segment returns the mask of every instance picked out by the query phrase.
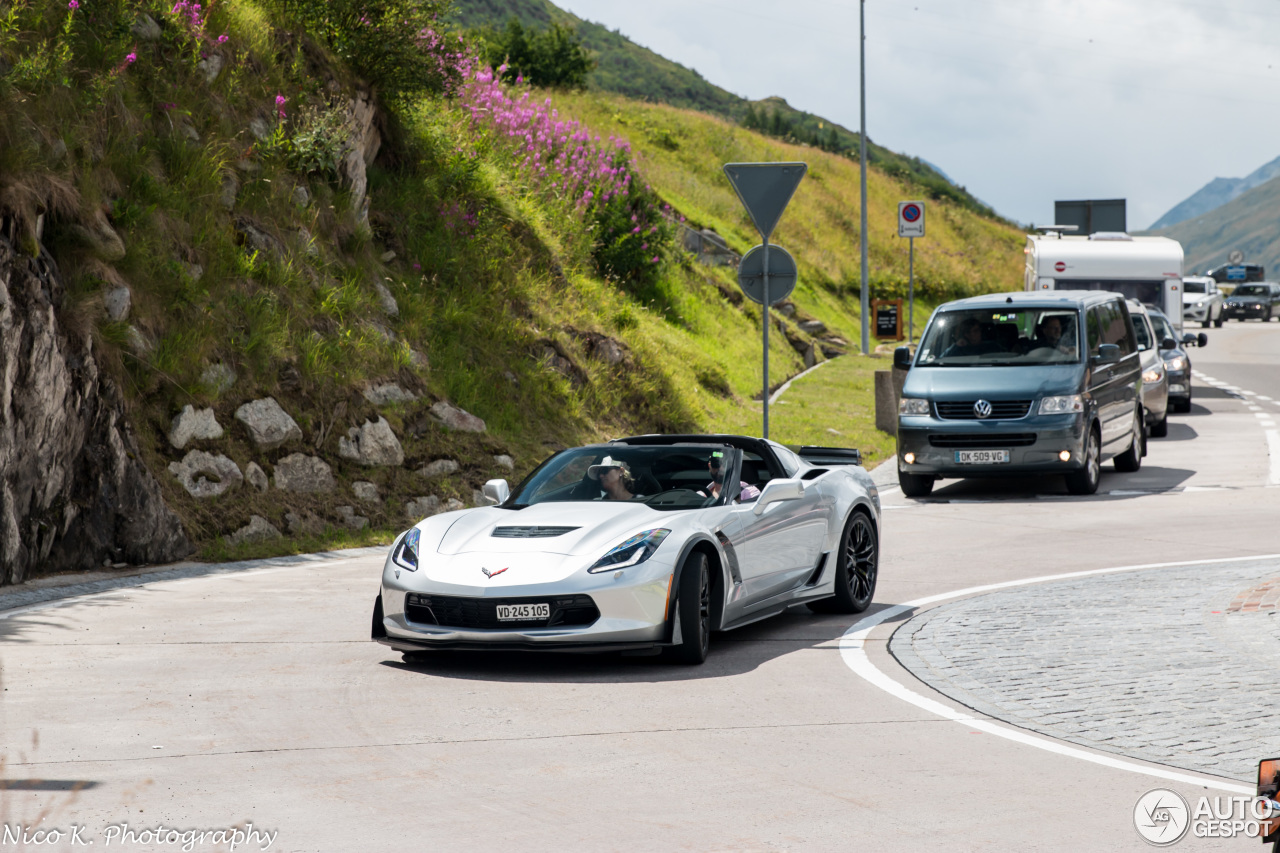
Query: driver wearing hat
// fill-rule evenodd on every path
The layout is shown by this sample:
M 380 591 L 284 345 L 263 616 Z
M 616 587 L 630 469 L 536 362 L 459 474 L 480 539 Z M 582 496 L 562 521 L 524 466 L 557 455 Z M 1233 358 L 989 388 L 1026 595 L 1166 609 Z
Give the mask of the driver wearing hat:
M 628 500 L 635 497 L 634 493 L 635 483 L 630 470 L 626 462 L 619 460 L 615 460 L 610 456 L 606 456 L 597 464 L 591 465 L 587 471 L 588 479 L 598 480 L 607 500 Z

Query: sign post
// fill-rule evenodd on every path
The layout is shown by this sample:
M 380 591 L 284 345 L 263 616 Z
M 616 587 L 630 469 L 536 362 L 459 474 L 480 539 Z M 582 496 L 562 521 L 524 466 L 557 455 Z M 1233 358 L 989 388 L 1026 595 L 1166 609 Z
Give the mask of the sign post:
M 762 244 L 744 257 L 739 269 L 739 282 L 748 296 L 763 305 L 763 438 L 769 438 L 769 306 L 789 295 L 795 284 L 795 265 L 789 254 L 779 247 L 770 247 L 769 239 L 800 181 L 807 172 L 807 164 L 800 162 L 771 162 L 767 163 L 732 163 L 724 165 L 723 170 L 762 237 Z M 771 277 L 784 280 L 786 267 L 779 261 L 782 255 L 790 262 L 790 283 L 785 292 L 771 290 Z M 760 250 L 758 273 L 755 266 L 748 267 L 748 259 Z M 753 290 L 758 277 L 759 299 L 752 295 L 748 282 Z
M 908 201 L 899 203 L 899 236 L 909 238 L 909 282 L 908 343 L 913 342 L 914 288 L 914 275 L 913 271 L 914 249 L 914 239 L 925 235 L 925 208 L 923 202 Z

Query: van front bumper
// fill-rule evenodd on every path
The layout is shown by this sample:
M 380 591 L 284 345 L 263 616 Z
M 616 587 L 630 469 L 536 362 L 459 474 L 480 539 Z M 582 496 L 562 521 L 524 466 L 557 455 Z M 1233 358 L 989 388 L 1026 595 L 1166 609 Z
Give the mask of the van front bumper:
M 1085 418 L 1082 413 L 1060 415 L 1031 415 L 1017 420 L 989 421 L 940 419 L 928 416 L 900 416 L 898 424 L 898 466 L 900 471 L 913 474 L 963 478 L 971 477 L 1070 473 L 1084 466 Z M 1010 461 L 1003 463 L 975 464 L 957 462 L 959 450 L 1008 450 Z M 1059 455 L 1067 450 L 1070 458 L 1064 462 Z M 913 454 L 913 462 L 906 462 L 906 454 Z

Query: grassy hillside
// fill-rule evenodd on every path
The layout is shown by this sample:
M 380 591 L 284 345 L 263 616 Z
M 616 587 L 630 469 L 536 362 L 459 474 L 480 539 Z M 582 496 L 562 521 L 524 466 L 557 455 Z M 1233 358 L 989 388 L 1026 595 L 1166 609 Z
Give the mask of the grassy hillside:
M 1185 250 L 1185 270 L 1200 273 L 1226 262 L 1230 251 L 1238 249 L 1244 253 L 1247 262 L 1264 264 L 1273 279 L 1280 270 L 1280 219 L 1275 214 L 1280 205 L 1280 178 L 1273 178 L 1209 212 L 1167 228 L 1143 233 L 1162 235 L 1178 240 Z
M 583 151 L 599 153 L 638 181 L 622 206 L 576 201 L 520 164 L 522 147 L 478 116 L 458 90 L 368 101 L 351 65 L 273 6 L 234 0 L 212 6 L 193 28 L 189 8 L 142 0 L 98 6 L 31 0 L 12 6 L 0 29 L 0 209 L 21 221 L 24 249 L 53 255 L 70 290 L 60 315 L 73 332 L 92 335 L 101 367 L 119 380 L 143 455 L 190 534 L 208 556 L 248 555 L 384 539 L 405 526 L 407 502 L 428 495 L 472 503 L 474 490 L 492 476 L 520 477 L 557 447 L 634 432 L 758 429 L 760 311 L 739 294 L 732 272 L 698 265 L 669 239 L 678 218 L 721 232 L 739 252 L 755 242 L 747 221 L 718 168 L 727 160 L 806 159 L 812 168 L 776 235 L 801 261 L 794 318 L 779 318 L 770 353 L 775 384 L 803 369 L 803 349 L 851 350 L 857 338 L 857 165 L 844 158 L 771 140 L 704 113 L 598 93 L 510 92 L 511 101 L 585 121 Z M 1021 236 L 1013 229 L 942 201 L 930 209 L 930 237 L 917 243 L 918 292 L 932 300 L 1018 285 Z M 168 471 L 194 448 L 227 456 L 246 472 L 252 462 L 273 477 L 286 454 L 314 455 L 332 467 L 336 488 L 318 496 L 240 486 L 216 498 L 195 499 Z M 841 414 L 775 420 L 775 437 L 831 444 L 830 429 L 883 455 L 892 446 L 869 427 L 869 367 L 855 367 Z M 876 296 L 905 292 L 906 246 L 893 235 L 897 201 L 911 193 L 901 180 L 871 173 L 872 283 Z M 302 436 L 270 451 L 258 447 L 234 416 L 240 405 L 270 395 L 297 421 Z M 385 417 L 404 449 L 404 463 L 368 468 L 340 452 L 349 430 Z M 187 406 L 212 408 L 226 434 L 175 449 L 166 437 L 174 417 Z M 260 515 L 286 533 L 286 539 L 231 548 L 224 539 L 252 516 Z M 649 234 L 612 236 L 611 216 L 671 205 Z M 486 420 L 482 434 L 446 429 L 430 413 L 446 401 Z M 349 170 L 354 139 L 382 144 L 367 170 L 367 204 Z M 367 389 L 396 382 L 413 400 L 370 403 Z M 458 471 L 429 480 L 418 469 L 441 458 L 458 461 Z M 352 506 L 370 525 L 360 533 L 346 529 L 339 506 Z M 123 287 L 131 296 L 124 316 L 108 314 L 110 299 Z M 593 136 L 630 139 L 632 154 L 594 141 Z M 374 482 L 380 500 L 363 502 L 355 483 Z M 809 335 L 796 323 L 821 319 L 829 331 Z M 495 457 L 515 459 L 509 472 Z
M 461 26 L 473 31 L 488 27 L 500 27 L 512 17 L 524 26 L 542 30 L 554 23 L 574 28 L 582 42 L 594 55 L 598 66 L 589 77 L 588 88 L 637 100 L 653 102 L 710 113 L 740 124 L 752 109 L 757 115 L 775 118 L 772 135 L 790 142 L 805 142 L 857 159 L 859 134 L 818 115 L 797 109 L 776 95 L 756 102 L 745 99 L 703 79 L 700 74 L 636 44 L 620 33 L 581 19 L 546 0 L 455 0 L 452 13 Z M 989 218 L 998 218 L 997 214 L 962 187 L 957 186 L 920 158 L 894 152 L 868 139 L 868 158 L 872 165 L 905 182 L 911 188 L 910 197 L 950 201 Z

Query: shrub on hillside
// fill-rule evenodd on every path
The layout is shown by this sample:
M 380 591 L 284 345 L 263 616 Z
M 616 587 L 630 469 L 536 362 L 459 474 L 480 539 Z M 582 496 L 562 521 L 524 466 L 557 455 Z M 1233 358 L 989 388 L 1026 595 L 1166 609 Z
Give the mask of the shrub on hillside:
M 448 92 L 461 81 L 467 56 L 460 36 L 445 36 L 441 22 L 449 0 L 264 0 L 267 6 L 308 31 L 348 64 L 353 71 L 367 80 L 384 100 L 394 100 L 419 94 Z
M 506 66 L 502 78 L 508 82 L 522 81 L 540 87 L 583 88 L 588 75 L 594 68 L 596 63 L 571 28 L 557 24 L 544 31 L 523 28 L 516 17 L 512 17 L 502 31 L 491 28 L 481 31 L 482 60 L 492 67 Z

